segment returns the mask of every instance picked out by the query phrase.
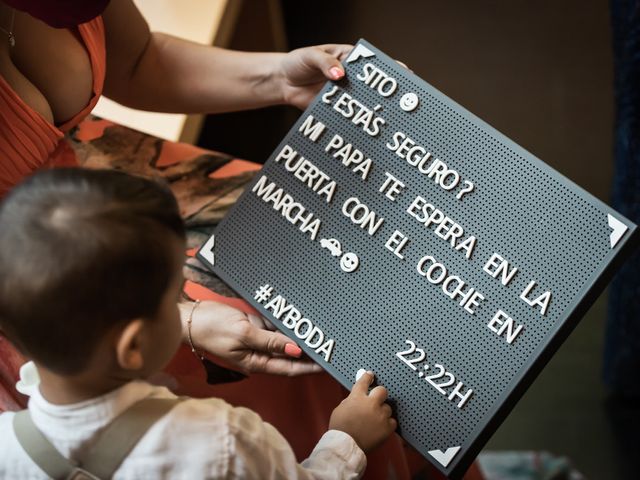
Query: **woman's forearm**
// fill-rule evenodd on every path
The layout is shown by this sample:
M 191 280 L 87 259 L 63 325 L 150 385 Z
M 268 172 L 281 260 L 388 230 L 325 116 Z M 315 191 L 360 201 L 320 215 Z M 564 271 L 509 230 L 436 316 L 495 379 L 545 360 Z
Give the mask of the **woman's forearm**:
M 111 83 L 108 94 L 113 99 L 127 106 L 138 109 L 165 112 L 196 113 L 214 113 L 248 109 L 283 103 L 283 77 L 280 67 L 283 53 L 267 53 L 239 52 L 201 45 L 160 33 L 151 33 L 149 39 L 134 68 L 129 72 L 129 76 Z
M 351 49 L 350 45 L 329 44 L 299 49 L 286 53 L 239 52 L 201 45 L 165 34 L 150 32 L 149 26 L 132 0 L 111 0 L 103 15 L 105 28 L 107 63 L 104 94 L 115 101 L 134 108 L 153 111 L 184 113 L 214 113 L 255 108 L 284 103 L 306 108 L 327 79 L 337 80 L 345 76 L 340 62 Z

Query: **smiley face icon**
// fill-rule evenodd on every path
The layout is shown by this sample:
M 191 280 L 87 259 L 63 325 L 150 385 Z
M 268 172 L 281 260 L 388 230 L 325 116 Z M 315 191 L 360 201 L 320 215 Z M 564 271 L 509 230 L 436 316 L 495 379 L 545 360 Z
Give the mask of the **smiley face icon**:
M 352 272 L 358 268 L 359 264 L 359 258 L 355 253 L 349 252 L 343 255 L 340 260 L 340 266 L 343 271 L 348 273 Z
M 401 109 L 407 112 L 413 111 L 417 107 L 419 103 L 419 98 L 414 92 L 410 92 L 403 95 L 400 100 L 400 105 Z

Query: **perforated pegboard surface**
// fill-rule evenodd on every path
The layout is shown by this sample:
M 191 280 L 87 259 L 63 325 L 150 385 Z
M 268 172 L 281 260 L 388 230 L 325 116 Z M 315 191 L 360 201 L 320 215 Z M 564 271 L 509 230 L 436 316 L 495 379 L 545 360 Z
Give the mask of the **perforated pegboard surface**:
M 328 84 L 279 145 L 262 170 L 198 255 L 201 260 L 348 388 L 361 368 L 374 370 L 378 383 L 386 386 L 399 421 L 399 432 L 440 470 L 453 478 L 460 475 L 603 287 L 611 273 L 611 265 L 630 249 L 636 233 L 634 224 L 581 189 L 365 41 L 358 42 L 359 54 L 346 59 L 346 79 Z M 395 132 L 401 132 L 433 155 L 422 167 L 425 172 L 436 157 L 461 176 L 460 184 L 448 191 L 393 150 Z M 469 312 L 445 294 L 434 270 L 433 283 L 417 271 L 421 257 L 430 256 L 460 278 L 484 296 Z M 335 344 L 328 361 L 284 324 L 286 313 L 277 318 L 273 302 L 279 294 L 297 309 Z M 426 226 L 407 212 L 419 195 L 464 229 L 464 235 L 453 239 L 455 246 L 472 236 L 477 239 L 470 256 L 436 234 L 437 224 Z M 331 201 L 287 170 L 282 154 L 286 146 L 298 153 L 289 166 L 303 157 L 337 183 Z M 274 208 L 278 203 L 277 186 L 321 221 L 315 240 Z M 335 106 L 345 92 L 385 120 L 377 135 L 367 134 L 362 126 L 339 112 L 348 112 L 348 106 Z M 342 212 L 346 200 L 354 196 L 384 221 L 372 235 Z M 371 168 L 365 180 L 362 163 L 345 166 L 337 148 L 325 150 L 336 133 L 371 160 Z M 506 285 L 482 269 L 495 252 L 517 269 Z M 398 83 L 394 92 L 385 98 L 366 76 L 375 66 Z M 393 202 L 379 191 L 389 172 L 406 186 Z M 299 129 L 309 115 L 327 126 L 314 142 Z M 442 393 L 425 378 L 441 371 L 439 365 L 456 378 Z M 396 229 L 409 239 L 398 256 L 384 246 Z M 356 252 L 360 263 L 355 271 L 345 272 L 339 264 L 345 252 Z M 419 97 L 418 107 L 411 111 L 400 109 L 400 99 L 410 91 Z M 499 309 L 514 320 L 510 329 L 497 333 L 503 323 L 490 323 Z M 404 356 L 409 360 L 419 358 L 421 348 L 427 357 L 410 365 L 396 354 L 411 347 L 413 341 L 417 350 Z M 320 240 L 338 239 L 342 254 L 334 257 Z M 270 195 L 255 184 L 263 177 L 276 184 Z M 257 291 L 268 284 L 271 293 L 257 299 Z M 522 328 L 510 343 L 506 340 L 520 324 Z M 391 83 L 381 81 L 383 94 L 389 92 Z M 450 377 L 446 374 L 431 381 L 441 384 Z M 473 191 L 465 194 L 466 180 L 474 184 Z M 299 336 L 303 336 L 309 324 L 300 325 Z M 434 263 L 429 259 L 423 263 L 423 272 Z M 533 289 L 523 295 L 531 281 L 536 281 Z M 458 407 L 467 390 L 473 393 Z M 337 85 L 338 91 L 321 99 Z M 445 237 L 449 222 L 439 232 Z M 458 395 L 451 393 L 461 381 Z M 545 309 L 545 292 L 551 293 Z

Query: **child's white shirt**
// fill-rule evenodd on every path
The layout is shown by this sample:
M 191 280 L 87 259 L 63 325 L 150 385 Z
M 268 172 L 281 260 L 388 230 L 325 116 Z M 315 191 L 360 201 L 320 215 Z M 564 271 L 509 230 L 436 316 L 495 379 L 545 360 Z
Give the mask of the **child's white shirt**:
M 297 461 L 290 445 L 274 427 L 264 421 L 253 411 L 240 407 L 233 407 L 220 399 L 189 399 L 180 403 L 151 427 L 112 476 L 114 480 L 135 479 L 332 479 L 358 479 L 366 466 L 366 456 L 351 437 L 343 432 L 332 430 L 325 433 L 309 457 L 301 463 Z M 29 409 L 34 423 L 63 456 L 74 460 L 90 447 L 102 429 L 121 413 L 138 401 L 147 398 L 175 398 L 166 387 L 158 387 L 142 381 L 133 381 L 103 396 L 73 405 L 54 405 L 45 400 L 36 388 L 29 400 Z M 16 439 L 12 425 L 14 413 L 8 412 L 0 415 L 0 479 L 44 479 L 49 478 L 31 460 Z

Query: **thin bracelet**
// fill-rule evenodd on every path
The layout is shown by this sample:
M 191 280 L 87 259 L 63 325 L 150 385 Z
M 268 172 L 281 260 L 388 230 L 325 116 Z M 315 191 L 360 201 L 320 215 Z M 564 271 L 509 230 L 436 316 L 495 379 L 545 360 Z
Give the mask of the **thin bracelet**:
M 193 319 L 193 315 L 196 309 L 200 305 L 200 300 L 195 300 L 187 320 L 188 332 L 188 339 L 190 347 L 192 352 L 200 361 L 204 361 L 206 357 L 196 350 L 192 337 L 191 328 Z

